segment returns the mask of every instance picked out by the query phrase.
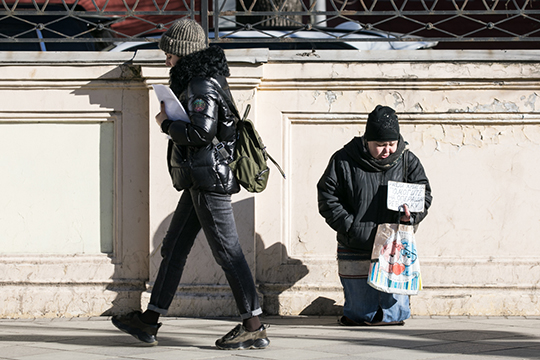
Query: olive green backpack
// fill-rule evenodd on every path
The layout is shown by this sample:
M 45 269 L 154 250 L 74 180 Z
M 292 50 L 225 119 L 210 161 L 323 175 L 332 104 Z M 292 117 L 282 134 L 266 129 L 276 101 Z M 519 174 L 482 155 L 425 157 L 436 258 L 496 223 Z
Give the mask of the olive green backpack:
M 230 159 L 229 165 L 239 184 L 249 192 L 258 193 L 263 191 L 267 185 L 270 170 L 267 164 L 268 159 L 273 162 L 284 178 L 286 178 L 285 173 L 276 161 L 269 155 L 261 138 L 256 130 L 252 121 L 247 118 L 251 107 L 248 103 L 243 117 L 241 119 L 232 99 L 225 93 L 217 80 L 212 79 L 218 86 L 217 88 L 229 105 L 230 108 L 237 117 L 236 128 L 237 135 L 234 154 L 232 158 L 221 142 L 215 137 L 212 141 L 215 147 L 223 159 Z

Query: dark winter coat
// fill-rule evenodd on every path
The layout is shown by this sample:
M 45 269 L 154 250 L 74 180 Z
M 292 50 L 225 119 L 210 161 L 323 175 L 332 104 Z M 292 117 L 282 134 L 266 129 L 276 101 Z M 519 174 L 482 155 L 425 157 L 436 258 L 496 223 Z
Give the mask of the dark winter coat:
M 229 154 L 233 154 L 236 139 L 235 116 L 231 110 L 225 97 L 232 99 L 226 79 L 229 74 L 229 69 L 222 48 L 212 46 L 205 50 L 182 57 L 170 71 L 170 87 L 177 96 L 189 116 L 190 122 L 165 120 L 162 125 L 163 131 L 170 135 L 172 139 L 169 143 L 168 156 L 169 169 L 173 184 L 178 191 L 190 188 L 226 194 L 236 193 L 241 189 L 225 159 L 216 150 L 211 140 L 215 137 L 222 143 Z M 218 80 L 225 92 L 220 92 L 212 78 Z
M 413 153 L 405 149 L 404 140 L 400 139 L 400 147 L 396 153 L 394 162 L 383 166 L 378 166 L 377 161 L 371 156 L 366 148 L 362 137 L 356 137 L 333 155 L 323 175 L 317 184 L 319 211 L 326 221 L 337 233 L 337 241 L 347 248 L 363 253 L 371 254 L 377 226 L 383 223 L 397 223 L 399 215 L 396 211 L 388 210 L 386 205 L 387 197 L 387 185 L 389 180 L 398 181 L 404 181 L 404 164 L 403 157 L 407 156 L 407 182 L 426 185 L 425 211 L 421 213 L 411 213 L 414 224 L 418 224 L 426 215 L 432 199 L 429 181 L 419 160 Z

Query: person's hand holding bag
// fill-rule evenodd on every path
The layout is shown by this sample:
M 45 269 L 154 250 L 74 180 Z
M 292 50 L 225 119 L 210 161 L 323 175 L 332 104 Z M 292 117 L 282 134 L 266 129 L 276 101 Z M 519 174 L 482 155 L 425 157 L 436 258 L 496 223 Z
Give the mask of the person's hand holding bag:
M 405 204 L 403 204 L 402 208 L 404 213 L 405 214 L 401 216 L 400 221 L 404 223 L 407 223 L 411 221 L 411 214 L 407 205 Z

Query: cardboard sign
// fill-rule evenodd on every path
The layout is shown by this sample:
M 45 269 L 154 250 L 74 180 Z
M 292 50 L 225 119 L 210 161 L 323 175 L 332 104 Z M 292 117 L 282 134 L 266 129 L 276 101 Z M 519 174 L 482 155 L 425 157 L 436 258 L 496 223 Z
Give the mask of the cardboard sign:
M 399 211 L 399 209 L 402 205 L 406 204 L 411 212 L 424 212 L 425 196 L 425 184 L 417 184 L 398 182 L 392 181 L 388 181 L 388 191 L 387 206 L 389 210 Z

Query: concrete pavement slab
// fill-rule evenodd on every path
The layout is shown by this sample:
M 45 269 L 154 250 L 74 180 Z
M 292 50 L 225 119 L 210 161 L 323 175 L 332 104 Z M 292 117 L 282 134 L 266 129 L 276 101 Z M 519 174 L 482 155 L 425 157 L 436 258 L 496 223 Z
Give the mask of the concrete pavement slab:
M 105 360 L 252 359 L 283 359 L 290 360 L 319 359 L 406 360 L 410 359 L 445 360 L 450 358 L 462 360 L 474 360 L 493 359 L 499 360 L 540 359 L 540 318 L 510 317 L 506 318 L 470 317 L 422 317 L 409 319 L 403 327 L 344 327 L 337 324 L 337 317 L 316 317 L 265 317 L 262 321 L 271 325 L 268 331 L 271 343 L 268 349 L 244 351 L 222 351 L 215 348 L 214 342 L 237 324 L 237 319 L 162 318 L 163 325 L 158 334 L 159 343 L 158 347 L 149 347 L 113 327 L 108 317 L 88 318 L 17 320 L 11 319 L 0 319 L 0 360 Z

